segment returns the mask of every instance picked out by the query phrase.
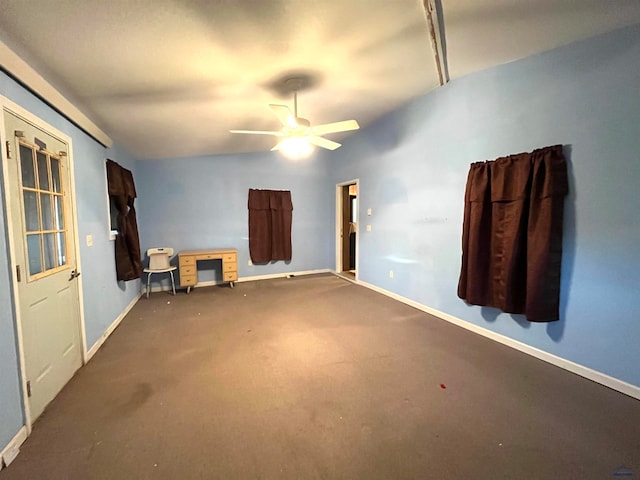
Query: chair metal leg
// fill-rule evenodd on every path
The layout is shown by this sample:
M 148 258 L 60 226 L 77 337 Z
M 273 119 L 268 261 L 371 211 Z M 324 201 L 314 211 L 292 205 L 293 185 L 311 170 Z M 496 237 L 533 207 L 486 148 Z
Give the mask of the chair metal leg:
M 176 294 L 175 289 L 174 276 L 173 271 L 170 271 L 171 276 L 172 284 L 173 295 L 175 296 Z
M 150 273 L 151 272 L 147 273 L 147 278 L 146 295 L 147 300 L 149 297 L 150 282 L 150 278 L 152 274 Z

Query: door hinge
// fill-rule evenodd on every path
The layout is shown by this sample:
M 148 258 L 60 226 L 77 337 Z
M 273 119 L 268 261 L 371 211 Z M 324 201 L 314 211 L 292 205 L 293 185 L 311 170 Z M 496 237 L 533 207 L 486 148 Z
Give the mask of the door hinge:
M 5 142 L 6 148 L 6 154 L 8 159 L 12 159 L 11 144 L 10 140 Z
M 27 396 L 30 397 L 32 396 L 31 383 L 30 381 L 27 381 L 26 385 L 27 391 Z
M 17 265 L 16 268 L 16 272 L 17 282 L 20 282 L 21 280 L 21 270 L 20 265 Z

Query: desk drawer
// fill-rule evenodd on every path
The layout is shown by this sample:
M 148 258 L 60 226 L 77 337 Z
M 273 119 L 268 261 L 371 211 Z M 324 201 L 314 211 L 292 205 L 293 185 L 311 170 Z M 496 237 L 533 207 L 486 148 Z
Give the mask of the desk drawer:
M 182 276 L 195 275 L 196 273 L 196 266 L 194 265 L 181 265 L 180 268 L 180 274 L 182 278 Z
M 221 257 L 220 255 L 212 254 L 199 254 L 198 256 L 197 254 L 196 260 L 203 260 L 220 259 Z
M 223 261 L 226 262 L 230 262 L 237 263 L 237 255 L 238 254 L 234 253 L 223 254 Z
M 196 261 L 195 256 L 180 256 L 179 259 L 179 264 L 181 268 L 184 265 L 195 265 Z
M 181 275 L 180 278 L 180 284 L 184 286 L 188 286 L 195 285 L 197 282 L 197 276 L 196 274 L 193 274 L 189 275 Z
M 223 263 L 223 272 L 237 271 L 237 265 L 234 263 Z
M 232 271 L 228 272 L 224 272 L 223 275 L 223 281 L 227 282 L 236 281 L 238 277 L 237 276 L 237 272 L 235 271 Z

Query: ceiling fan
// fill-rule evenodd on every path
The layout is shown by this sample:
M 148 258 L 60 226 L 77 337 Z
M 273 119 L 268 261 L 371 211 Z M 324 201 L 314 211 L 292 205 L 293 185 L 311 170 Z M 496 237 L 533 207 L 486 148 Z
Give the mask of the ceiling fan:
M 293 115 L 287 105 L 271 104 L 269 106 L 282 125 L 281 130 L 275 131 L 241 130 L 230 130 L 230 133 L 269 135 L 281 138 L 271 151 L 288 150 L 292 147 L 304 150 L 305 144 L 309 154 L 313 145 L 331 150 L 339 148 L 341 144 L 323 137 L 326 134 L 350 131 L 359 129 L 359 125 L 356 120 L 348 120 L 312 126 L 308 120 L 298 116 L 297 105 L 297 90 L 294 90 L 294 110 Z

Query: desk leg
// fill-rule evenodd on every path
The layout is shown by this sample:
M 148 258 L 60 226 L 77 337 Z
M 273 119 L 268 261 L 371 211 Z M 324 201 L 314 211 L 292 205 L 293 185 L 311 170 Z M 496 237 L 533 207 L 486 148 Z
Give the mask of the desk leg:
M 234 282 L 230 282 L 230 288 L 233 288 L 234 286 Z
M 187 294 L 191 293 L 190 292 L 191 286 L 187 286 Z

